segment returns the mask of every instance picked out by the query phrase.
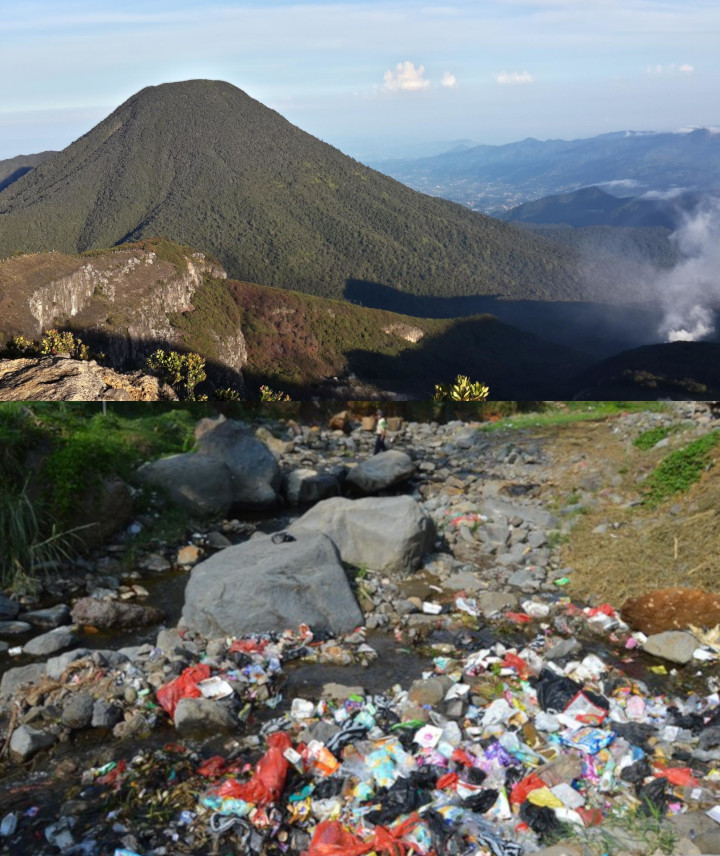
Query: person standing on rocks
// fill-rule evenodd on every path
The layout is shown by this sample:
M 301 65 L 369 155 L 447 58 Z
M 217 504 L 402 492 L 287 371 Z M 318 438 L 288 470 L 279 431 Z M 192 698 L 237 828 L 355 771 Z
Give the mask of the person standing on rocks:
M 375 431 L 376 439 L 374 451 L 374 455 L 386 450 L 385 441 L 387 433 L 387 421 L 382 410 L 378 410 L 376 414 L 376 427 Z

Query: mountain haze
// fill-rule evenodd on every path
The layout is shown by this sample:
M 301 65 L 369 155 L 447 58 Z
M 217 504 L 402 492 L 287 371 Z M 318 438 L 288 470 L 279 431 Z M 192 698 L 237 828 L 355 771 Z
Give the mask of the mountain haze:
M 428 295 L 498 294 L 539 299 L 575 299 L 584 295 L 573 252 L 513 226 L 477 214 L 445 200 L 424 196 L 357 162 L 301 130 L 230 84 L 214 81 L 188 81 L 143 89 L 72 145 L 17 180 L 0 193 L 0 256 L 19 251 L 83 251 L 161 235 L 216 255 L 234 278 L 335 297 L 343 296 L 349 279 L 379 283 L 410 293 Z

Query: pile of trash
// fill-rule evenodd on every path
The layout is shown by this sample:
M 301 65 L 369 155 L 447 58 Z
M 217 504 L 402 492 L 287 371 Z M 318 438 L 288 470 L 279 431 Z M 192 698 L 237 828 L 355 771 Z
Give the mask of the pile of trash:
M 554 841 L 608 842 L 607 836 L 617 835 L 616 852 L 652 852 L 673 840 L 667 818 L 716 805 L 720 796 L 720 694 L 674 697 L 653 693 L 650 687 L 596 653 L 584 651 L 575 638 L 560 641 L 536 622 L 524 646 L 491 641 L 486 631 L 458 630 L 457 645 L 439 643 L 443 653 L 432 658 L 434 668 L 406 690 L 398 686 L 382 695 L 348 691 L 343 698 L 295 699 L 284 714 L 266 722 L 255 735 L 227 742 L 224 753 L 207 757 L 171 743 L 152 758 L 141 754 L 124 765 L 93 771 L 92 787 L 114 792 L 118 807 L 111 815 L 119 830 L 147 814 L 148 854 L 217 852 L 228 845 L 245 854 L 302 854 L 306 856 L 445 854 L 464 856 L 511 856 L 538 851 Z M 609 606 L 582 609 L 558 603 L 556 622 L 569 615 L 604 634 L 616 634 L 632 663 L 635 636 Z M 218 687 L 226 678 L 208 677 L 204 670 L 186 672 L 156 694 L 168 713 L 176 696 Z M 256 638 L 230 644 L 272 662 L 275 641 Z M 148 772 L 171 767 L 171 777 L 148 785 Z M 632 849 L 640 834 L 646 847 L 650 829 L 658 838 L 652 850 Z M 542 603 L 527 601 L 523 615 L 533 622 Z M 157 819 L 166 818 L 165 843 L 157 840 Z M 126 856 L 140 851 L 117 849 L 114 856 Z

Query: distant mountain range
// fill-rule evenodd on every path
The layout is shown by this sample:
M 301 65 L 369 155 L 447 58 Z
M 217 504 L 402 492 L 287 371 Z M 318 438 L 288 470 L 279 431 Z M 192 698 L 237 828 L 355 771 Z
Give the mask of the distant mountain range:
M 341 298 L 350 280 L 380 283 L 403 293 L 446 296 L 484 293 L 535 299 L 578 299 L 586 296 L 573 251 L 447 201 L 424 196 L 346 156 L 304 132 L 230 84 L 214 81 L 191 81 L 146 88 L 127 101 L 83 137 L 13 182 L 0 195 L 0 256 L 19 251 L 83 251 L 161 235 L 216 255 L 234 278 Z
M 720 132 L 708 129 L 698 129 L 687 132 L 669 133 L 646 133 L 620 132 L 571 141 L 557 140 L 541 141 L 531 138 L 519 142 L 498 146 L 481 145 L 462 151 L 441 153 L 433 157 L 369 162 L 372 166 L 417 190 L 459 202 L 477 211 L 492 212 L 506 210 L 524 202 L 595 185 L 604 185 L 608 189 L 622 188 L 624 195 L 640 194 L 647 190 L 669 190 L 677 187 L 689 191 L 705 191 L 720 187 Z
M 0 160 L 0 192 L 4 189 L 32 170 L 36 166 L 58 153 L 51 151 L 46 151 L 41 153 L 28 155 L 21 155 L 5 160 Z
M 542 224 L 563 224 L 575 227 L 598 226 L 641 227 L 658 227 L 673 231 L 681 224 L 683 216 L 695 211 L 705 198 L 707 194 L 692 192 L 657 198 L 645 198 L 641 197 L 619 198 L 597 187 L 590 187 L 569 193 L 550 196 L 515 207 L 503 214 L 502 219 L 511 222 L 520 222 Z

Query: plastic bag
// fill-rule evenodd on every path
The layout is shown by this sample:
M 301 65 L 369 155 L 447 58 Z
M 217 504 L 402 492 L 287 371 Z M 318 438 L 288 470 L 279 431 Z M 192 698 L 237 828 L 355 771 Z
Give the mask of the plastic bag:
M 316 826 L 309 848 L 301 856 L 360 856 L 367 853 L 372 849 L 372 845 L 364 842 L 346 829 L 340 821 L 323 821 Z
M 211 671 L 207 663 L 185 668 L 181 675 L 158 689 L 156 695 L 158 701 L 163 708 L 172 718 L 179 701 L 184 698 L 198 698 L 203 695 L 197 687 L 197 683 L 210 677 Z
M 254 775 L 248 782 L 241 783 L 233 779 L 227 780 L 214 792 L 221 797 L 229 797 L 242 800 L 255 805 L 264 806 L 276 801 L 282 793 L 285 783 L 289 764 L 283 753 L 292 745 L 289 736 L 282 731 L 269 735 L 267 742 L 269 747 L 265 755 L 257 762 Z

